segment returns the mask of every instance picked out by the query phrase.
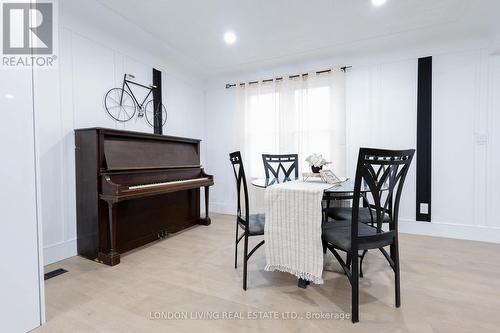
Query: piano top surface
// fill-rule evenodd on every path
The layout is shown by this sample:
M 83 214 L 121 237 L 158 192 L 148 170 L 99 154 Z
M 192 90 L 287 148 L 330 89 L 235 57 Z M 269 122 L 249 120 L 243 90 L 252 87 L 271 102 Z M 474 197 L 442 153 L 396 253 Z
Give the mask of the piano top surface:
M 90 131 L 95 131 L 105 135 L 116 136 L 134 138 L 150 139 L 159 140 L 172 141 L 192 143 L 198 143 L 202 141 L 201 139 L 188 138 L 184 137 L 172 136 L 156 134 L 148 133 L 133 131 L 121 130 L 113 129 L 98 127 L 87 128 L 75 129 L 75 133 L 79 132 Z

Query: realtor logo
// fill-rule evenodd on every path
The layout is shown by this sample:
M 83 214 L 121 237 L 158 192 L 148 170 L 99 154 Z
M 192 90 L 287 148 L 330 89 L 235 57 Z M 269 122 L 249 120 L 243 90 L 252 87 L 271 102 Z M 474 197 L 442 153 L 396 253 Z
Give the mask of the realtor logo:
M 39 66 L 52 67 L 56 58 L 54 54 L 55 38 L 56 28 L 55 30 L 54 2 L 39 2 L 35 3 L 10 1 L 6 2 L 2 2 L 2 67 Z
M 3 54 L 31 54 L 31 52 L 38 54 L 51 54 L 53 50 L 52 27 L 53 3 L 38 3 L 34 4 L 26 3 L 3 3 Z

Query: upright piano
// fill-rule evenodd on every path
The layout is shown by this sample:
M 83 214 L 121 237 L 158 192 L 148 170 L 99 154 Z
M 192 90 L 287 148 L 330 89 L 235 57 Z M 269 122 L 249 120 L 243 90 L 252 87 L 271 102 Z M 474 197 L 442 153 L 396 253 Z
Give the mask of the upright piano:
M 141 246 L 153 241 L 197 224 L 210 225 L 210 220 L 208 210 L 209 186 L 214 185 L 213 176 L 206 174 L 200 164 L 200 140 L 101 128 L 75 129 L 76 163 L 77 233 L 77 249 L 79 255 L 112 266 L 120 263 L 120 254 Z M 203 186 L 205 195 L 205 213 L 203 218 L 200 214 L 200 190 Z

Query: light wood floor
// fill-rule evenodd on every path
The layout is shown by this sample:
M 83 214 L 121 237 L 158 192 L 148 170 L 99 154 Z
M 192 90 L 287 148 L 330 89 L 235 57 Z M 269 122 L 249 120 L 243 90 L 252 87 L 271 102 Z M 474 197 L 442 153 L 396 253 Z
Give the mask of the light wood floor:
M 224 312 L 237 311 L 245 318 L 248 312 L 267 311 L 292 312 L 304 317 L 307 312 L 350 313 L 350 289 L 348 281 L 330 254 L 324 275 L 325 285 L 312 285 L 305 290 L 297 289 L 297 280 L 290 274 L 264 271 L 265 260 L 263 247 L 256 252 L 249 266 L 249 289 L 245 292 L 241 289 L 242 269 L 233 269 L 233 256 L 234 218 L 226 215 L 214 215 L 210 227 L 199 226 L 125 255 L 118 266 L 109 267 L 78 257 L 74 257 L 46 267 L 46 271 L 64 267 L 70 272 L 46 281 L 47 323 L 34 332 L 238 332 L 242 331 L 305 332 L 500 332 L 500 245 L 467 241 L 409 235 L 401 235 L 402 308 L 396 309 L 393 304 L 393 274 L 380 252 L 369 252 L 365 260 L 365 275 L 360 284 L 360 323 L 354 325 L 348 320 L 181 320 L 151 319 L 151 314 L 164 316 L 177 312 Z

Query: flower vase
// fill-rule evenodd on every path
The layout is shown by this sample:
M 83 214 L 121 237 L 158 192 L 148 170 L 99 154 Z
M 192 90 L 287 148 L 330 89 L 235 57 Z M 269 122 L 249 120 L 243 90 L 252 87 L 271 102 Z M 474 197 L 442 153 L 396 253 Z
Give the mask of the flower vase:
M 318 173 L 322 170 L 323 166 L 318 167 L 312 166 L 311 167 L 313 173 Z

